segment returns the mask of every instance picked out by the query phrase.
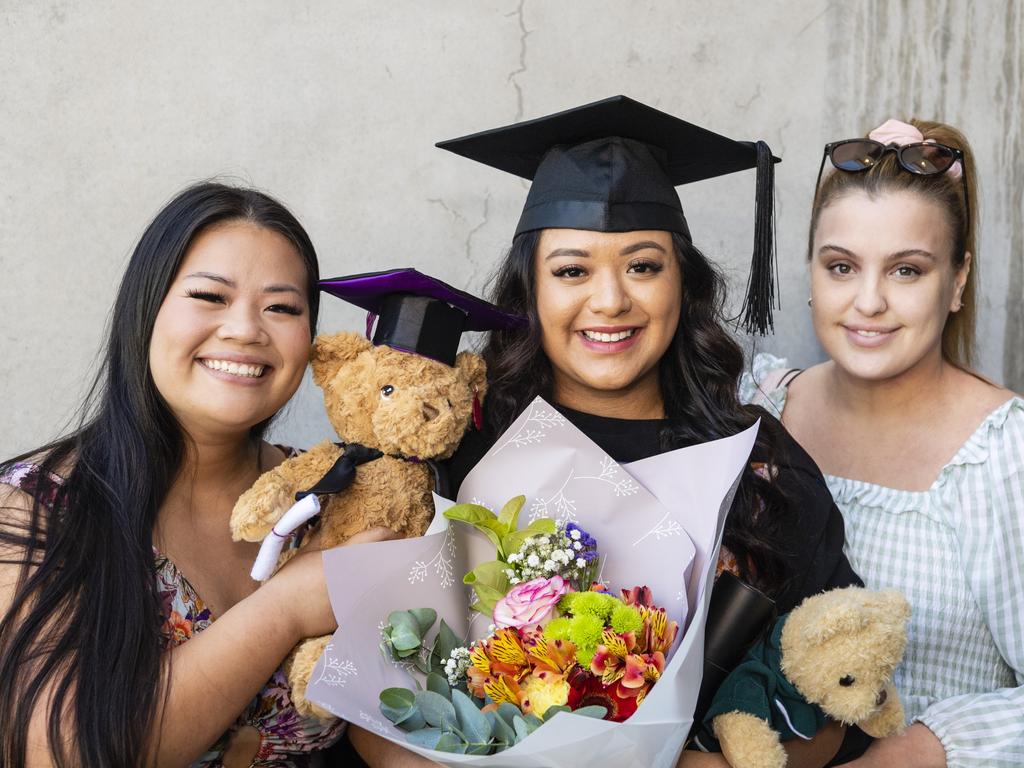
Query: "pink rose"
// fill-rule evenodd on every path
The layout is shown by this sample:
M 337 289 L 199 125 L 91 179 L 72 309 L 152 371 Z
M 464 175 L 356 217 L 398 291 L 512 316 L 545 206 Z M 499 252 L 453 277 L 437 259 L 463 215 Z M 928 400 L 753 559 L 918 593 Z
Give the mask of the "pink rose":
M 549 578 L 538 578 L 515 586 L 496 604 L 493 613 L 494 624 L 499 628 L 506 627 L 525 627 L 538 624 L 548 618 L 562 597 L 569 589 L 569 585 L 560 575 Z

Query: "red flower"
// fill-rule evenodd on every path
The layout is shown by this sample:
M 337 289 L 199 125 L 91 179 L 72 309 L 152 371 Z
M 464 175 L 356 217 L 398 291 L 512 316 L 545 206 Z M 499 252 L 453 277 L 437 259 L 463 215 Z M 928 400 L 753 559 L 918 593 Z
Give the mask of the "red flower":
M 635 712 L 643 696 L 638 696 L 636 690 L 621 689 L 619 682 L 609 686 L 604 685 L 599 678 L 577 667 L 568 676 L 570 688 L 567 701 L 568 706 L 573 710 L 590 705 L 599 705 L 605 707 L 607 711 L 604 719 L 615 722 L 623 722 Z

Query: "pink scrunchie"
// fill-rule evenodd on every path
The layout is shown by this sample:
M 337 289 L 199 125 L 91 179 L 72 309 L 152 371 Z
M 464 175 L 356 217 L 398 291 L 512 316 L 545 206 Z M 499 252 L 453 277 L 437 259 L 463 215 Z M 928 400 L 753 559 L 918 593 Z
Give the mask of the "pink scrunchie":
M 889 119 L 868 134 L 869 138 L 885 145 L 895 144 L 899 146 L 917 143 L 937 143 L 931 139 L 926 140 L 918 128 L 910 124 L 894 119 Z M 958 159 L 946 172 L 954 179 L 959 179 L 962 174 L 962 165 Z

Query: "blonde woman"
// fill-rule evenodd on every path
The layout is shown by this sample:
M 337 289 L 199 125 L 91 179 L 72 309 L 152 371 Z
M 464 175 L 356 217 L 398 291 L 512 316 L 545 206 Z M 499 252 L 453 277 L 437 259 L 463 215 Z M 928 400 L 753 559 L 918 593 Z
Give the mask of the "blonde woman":
M 1024 399 L 972 372 L 977 267 L 974 162 L 966 139 L 952 127 L 934 122 L 890 120 L 864 138 L 834 142 L 824 148 L 834 170 L 821 181 L 813 207 L 808 260 L 814 332 L 831 359 L 804 371 L 788 370 L 784 361 L 762 354 L 744 388 L 746 399 L 773 406 L 788 429 L 820 466 L 845 520 L 847 557 L 869 587 L 903 590 L 913 606 L 906 657 L 896 676 L 910 726 L 903 735 L 878 741 L 853 766 L 1018 766 L 1024 764 L 1024 477 Z

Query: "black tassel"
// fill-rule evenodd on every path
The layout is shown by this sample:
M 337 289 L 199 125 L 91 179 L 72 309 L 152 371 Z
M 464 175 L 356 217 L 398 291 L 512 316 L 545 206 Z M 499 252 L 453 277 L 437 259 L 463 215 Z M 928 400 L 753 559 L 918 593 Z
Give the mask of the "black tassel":
M 740 313 L 742 326 L 746 333 L 764 335 L 774 332 L 773 311 L 776 299 L 775 286 L 778 280 L 777 264 L 775 256 L 774 199 L 774 160 L 770 149 L 765 142 L 759 140 L 756 144 L 757 161 L 756 170 L 755 222 L 753 253 L 745 298 Z

